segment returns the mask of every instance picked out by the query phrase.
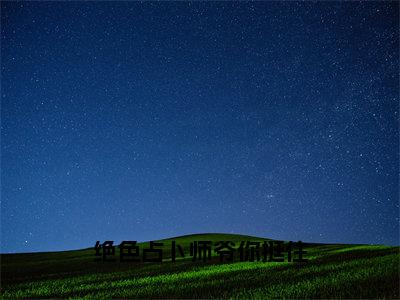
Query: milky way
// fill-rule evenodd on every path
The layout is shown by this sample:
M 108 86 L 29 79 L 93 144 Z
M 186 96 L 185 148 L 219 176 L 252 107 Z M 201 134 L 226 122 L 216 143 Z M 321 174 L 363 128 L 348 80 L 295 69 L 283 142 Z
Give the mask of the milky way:
M 398 131 L 399 85 L 399 4 L 395 2 L 305 2 L 162 2 L 3 2 L 1 6 L 2 58 L 1 157 L 1 246 L 3 252 L 59 250 L 93 246 L 96 240 L 150 240 L 193 233 L 212 232 L 240 233 L 284 240 L 338 243 L 399 243 Z

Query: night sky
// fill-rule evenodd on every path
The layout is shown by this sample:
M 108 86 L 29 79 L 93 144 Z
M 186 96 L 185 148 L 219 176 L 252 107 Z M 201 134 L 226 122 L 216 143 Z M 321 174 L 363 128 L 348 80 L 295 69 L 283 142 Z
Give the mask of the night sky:
M 95 241 L 150 240 L 194 233 L 216 232 L 246 234 L 284 240 L 337 243 L 362 243 L 399 244 L 399 28 L 399 4 L 395 2 L 305 2 L 163 2 L 3 2 L 1 9 L 1 252 L 21 252 L 75 249 L 94 246 Z

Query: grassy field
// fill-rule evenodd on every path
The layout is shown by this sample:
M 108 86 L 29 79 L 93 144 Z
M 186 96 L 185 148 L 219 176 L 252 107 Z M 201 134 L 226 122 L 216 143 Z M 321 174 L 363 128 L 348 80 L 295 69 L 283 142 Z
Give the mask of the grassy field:
M 238 247 L 240 241 L 263 241 L 267 239 L 237 235 L 221 234 L 203 234 L 186 236 L 162 240 L 164 261 L 160 263 L 94 262 L 94 249 L 59 252 L 16 254 L 1 254 L 1 297 L 5 299 L 26 298 L 166 298 L 300 298 L 399 298 L 399 268 L 400 256 L 399 247 L 362 245 L 334 245 L 306 244 L 308 263 L 282 262 L 247 262 L 221 263 L 215 253 L 209 262 L 198 261 L 193 262 L 188 254 L 189 242 L 204 240 L 215 242 L 220 241 L 234 241 Z M 184 247 L 186 258 L 171 262 L 170 251 L 172 239 Z M 148 246 L 148 243 L 140 243 L 140 251 Z

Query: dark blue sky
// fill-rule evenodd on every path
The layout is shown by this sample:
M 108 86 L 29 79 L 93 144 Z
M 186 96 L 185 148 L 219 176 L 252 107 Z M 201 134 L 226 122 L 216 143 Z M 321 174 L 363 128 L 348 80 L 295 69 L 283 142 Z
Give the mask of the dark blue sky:
M 98 240 L 149 240 L 185 234 L 207 232 L 232 232 L 286 240 L 340 243 L 399 243 L 399 156 L 398 152 L 399 90 L 399 4 L 395 2 L 321 2 L 317 3 L 275 2 L 170 2 L 166 3 L 112 2 L 1 2 L 1 100 L 1 251 L 18 252 L 73 249 L 91 246 Z

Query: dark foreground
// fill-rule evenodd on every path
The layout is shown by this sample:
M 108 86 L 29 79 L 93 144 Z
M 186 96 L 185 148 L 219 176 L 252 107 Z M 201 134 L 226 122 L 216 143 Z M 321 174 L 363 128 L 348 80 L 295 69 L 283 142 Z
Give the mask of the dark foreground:
M 25 298 L 188 298 L 349 298 L 399 298 L 399 268 L 400 256 L 399 247 L 362 245 L 324 245 L 318 244 L 306 245 L 308 263 L 278 262 L 248 262 L 220 263 L 216 256 L 209 262 L 193 262 L 189 259 L 178 259 L 174 264 L 170 260 L 171 240 L 163 240 L 165 249 L 163 263 L 146 263 L 94 262 L 94 249 L 62 252 L 19 254 L 1 254 L 1 297 L 6 299 Z M 255 241 L 261 239 L 237 235 L 207 234 L 174 238 L 177 244 L 183 245 L 185 249 L 189 249 L 189 243 L 198 240 L 208 240 L 212 241 L 229 240 L 238 243 L 248 240 Z M 140 249 L 145 248 L 145 243 L 140 245 Z

